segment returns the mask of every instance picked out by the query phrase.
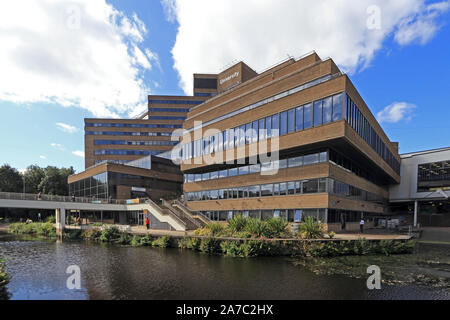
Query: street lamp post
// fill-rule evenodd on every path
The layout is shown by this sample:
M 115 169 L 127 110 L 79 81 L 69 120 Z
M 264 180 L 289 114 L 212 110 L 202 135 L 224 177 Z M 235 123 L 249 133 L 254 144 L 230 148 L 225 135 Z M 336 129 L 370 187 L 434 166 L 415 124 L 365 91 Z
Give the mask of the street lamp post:
M 22 176 L 23 180 L 23 195 L 25 199 L 25 176 Z

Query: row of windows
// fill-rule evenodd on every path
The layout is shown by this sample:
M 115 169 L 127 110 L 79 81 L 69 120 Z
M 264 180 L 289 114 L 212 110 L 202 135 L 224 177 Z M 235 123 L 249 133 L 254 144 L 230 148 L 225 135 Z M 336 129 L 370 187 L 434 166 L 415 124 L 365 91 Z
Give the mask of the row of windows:
M 302 222 L 309 216 L 315 218 L 316 220 L 328 223 L 358 222 L 365 217 L 365 212 L 343 210 L 329 209 L 319 208 L 321 209 L 281 209 L 259 210 L 245 210 L 223 211 L 203 211 L 202 213 L 214 221 L 227 221 L 237 216 L 241 216 L 265 220 L 271 218 L 280 218 L 284 219 L 288 222 L 293 222 L 297 223 Z
M 162 124 L 138 124 L 118 123 L 86 123 L 85 126 L 88 127 L 119 127 L 140 128 L 168 128 L 173 129 L 182 128 L 182 125 Z
M 104 199 L 108 198 L 108 192 L 107 173 L 105 172 L 98 175 L 91 177 L 69 184 L 69 194 L 78 197 L 92 197 Z
M 94 150 L 94 154 L 95 156 L 114 155 L 123 155 L 140 156 L 157 155 L 165 151 L 163 150 L 116 150 L 101 149 L 97 150 Z
M 94 145 L 127 145 L 148 146 L 174 146 L 179 143 L 176 141 L 137 141 L 117 140 L 94 140 Z
M 347 94 L 346 102 L 346 120 L 355 131 L 382 157 L 397 174 L 400 174 L 400 164 L 386 145 L 380 137 L 369 123 L 357 106 Z
M 150 105 L 151 104 L 172 104 L 191 105 L 197 105 L 203 103 L 203 101 L 199 101 L 183 100 L 158 100 L 153 99 L 149 100 Z
M 181 112 L 185 113 L 189 112 L 190 109 L 188 108 L 149 108 L 149 111 L 152 112 Z
M 333 75 L 327 75 L 296 87 L 273 96 L 257 102 L 242 108 L 226 114 L 216 118 L 208 121 L 202 124 L 203 127 L 211 125 L 211 124 L 219 122 L 232 117 L 236 115 L 262 106 L 285 97 L 306 89 L 316 85 L 327 81 L 333 78 Z M 191 132 L 200 128 L 194 127 L 186 131 Z
M 355 174 L 371 182 L 380 186 L 384 184 L 380 178 L 375 172 L 364 169 L 359 165 L 353 161 L 330 148 L 329 153 L 329 160 L 334 164 L 340 167 L 350 171 Z
M 429 163 L 425 164 L 418 164 L 418 181 L 431 181 L 450 180 L 450 160 L 445 161 Z
M 232 129 L 229 129 L 215 135 L 194 141 L 189 144 L 182 145 L 182 159 L 185 160 L 220 151 L 234 148 L 243 145 L 257 142 L 266 139 L 280 135 L 285 135 L 297 131 L 301 131 L 316 126 L 320 126 L 327 123 L 341 120 L 343 108 L 343 95 L 342 93 L 301 106 L 251 122 Z
M 246 210 L 242 211 L 238 210 L 232 211 L 203 211 L 202 213 L 209 218 L 214 221 L 226 221 L 232 219 L 233 217 L 240 216 L 265 220 L 271 218 L 280 218 L 284 219 L 288 222 L 303 222 L 309 215 L 317 220 L 324 222 L 326 221 L 326 213 L 327 209 L 320 208 L 322 209 L 281 209 L 259 210 Z
M 200 92 L 196 92 L 195 91 L 194 96 L 203 97 L 212 97 L 218 94 L 216 92 L 206 93 Z
M 187 117 L 182 117 L 166 116 L 149 116 L 149 120 L 185 120 L 186 118 Z
M 189 192 L 185 194 L 186 201 L 205 201 L 223 199 L 235 199 L 261 197 L 276 196 L 282 196 L 300 194 L 325 193 L 329 193 L 355 200 L 375 202 L 385 202 L 381 197 L 342 182 L 329 178 L 320 178 L 298 181 L 293 181 L 260 185 L 247 186 L 241 187 L 213 190 L 209 190 L 194 192 Z
M 126 132 L 96 131 L 86 131 L 85 135 L 101 135 L 122 136 L 163 136 L 170 137 L 172 133 L 168 132 Z
M 217 171 L 200 174 L 184 174 L 184 181 L 185 183 L 202 181 L 206 181 L 210 180 L 236 176 L 257 173 L 261 173 L 261 169 L 263 172 L 266 166 L 259 164 L 255 164 L 251 165 L 246 165 L 238 167 Z M 278 160 L 278 169 L 282 169 L 294 167 L 304 166 L 313 164 L 325 162 L 327 161 L 327 152 L 323 152 L 319 153 L 316 153 L 304 155 L 299 156 L 281 160 Z M 267 166 L 267 171 L 271 171 L 272 166 Z

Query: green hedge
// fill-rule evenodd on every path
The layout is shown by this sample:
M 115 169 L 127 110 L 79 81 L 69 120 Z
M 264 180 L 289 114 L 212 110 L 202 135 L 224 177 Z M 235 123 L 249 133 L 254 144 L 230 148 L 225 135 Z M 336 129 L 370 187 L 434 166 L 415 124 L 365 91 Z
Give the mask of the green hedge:
M 4 260 L 0 260 L 0 300 L 8 300 L 10 297 L 9 293 L 7 289 L 7 286 L 10 280 L 10 278 L 6 271 L 5 270 L 5 265 Z

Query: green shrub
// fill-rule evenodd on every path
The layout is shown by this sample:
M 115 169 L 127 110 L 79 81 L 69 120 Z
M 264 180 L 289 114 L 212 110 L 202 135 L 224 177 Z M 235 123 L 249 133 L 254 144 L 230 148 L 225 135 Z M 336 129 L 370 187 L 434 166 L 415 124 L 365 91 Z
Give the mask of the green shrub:
M 48 216 L 45 220 L 45 222 L 52 223 L 54 223 L 52 224 L 56 223 L 56 217 L 53 215 Z
M 86 240 L 99 240 L 102 234 L 102 232 L 100 229 L 96 228 L 92 228 L 84 230 L 83 230 L 80 237 Z
M 153 238 L 149 235 L 145 235 L 140 238 L 140 245 L 143 246 L 152 246 Z
M 237 233 L 243 231 L 244 231 L 248 221 L 248 218 L 245 217 L 241 215 L 238 215 L 232 218 L 233 219 L 228 220 L 228 223 L 227 228 L 233 233 Z
M 153 241 L 152 244 L 153 247 L 167 248 L 170 244 L 171 239 L 170 236 L 162 236 Z
M 221 223 L 215 222 L 208 224 L 201 228 L 199 228 L 194 231 L 194 235 L 201 236 L 213 236 L 217 237 L 223 235 L 225 231 L 225 228 Z
M 128 233 L 122 232 L 120 232 L 120 234 L 119 238 L 114 241 L 115 243 L 123 245 L 127 245 L 131 244 L 132 237 Z
M 324 236 L 325 229 L 324 224 L 314 218 L 310 216 L 309 216 L 299 225 L 298 230 L 298 234 L 301 238 L 306 239 L 316 239 L 323 238 Z
M 330 239 L 333 239 L 335 236 L 335 232 L 331 231 L 327 233 L 329 234 L 328 235 Z
M 9 292 L 8 294 L 7 286 L 10 281 L 10 277 L 9 276 L 5 270 L 5 261 L 0 259 L 0 300 L 8 300 L 10 297 Z
M 119 229 L 115 226 L 109 226 L 111 227 L 104 228 L 100 237 L 98 238 L 103 242 L 116 242 L 121 237 L 121 233 Z
M 220 242 L 218 239 L 212 238 L 204 238 L 206 239 L 202 239 L 200 246 L 200 251 L 210 254 L 215 254 L 220 253 L 221 249 Z
M 268 238 L 280 238 L 281 236 L 286 234 L 288 224 L 284 219 L 280 218 L 271 218 L 266 220 L 265 219 L 266 227 L 263 235 Z
M 141 239 L 142 237 L 138 235 L 134 235 L 132 238 L 131 243 L 132 246 L 136 247 L 141 246 Z
M 22 223 L 15 223 L 11 224 L 8 228 L 8 232 L 11 233 L 20 234 L 35 235 L 43 237 L 52 237 L 50 238 L 56 237 L 56 229 L 52 223 L 47 222 L 45 223 L 28 223 L 30 224 Z
M 187 239 L 186 237 L 181 240 L 178 243 L 179 248 L 186 249 L 196 250 L 198 251 L 200 249 L 201 239 L 197 238 L 192 238 L 188 237 Z
M 246 225 L 245 230 L 253 236 L 256 237 L 261 237 L 266 233 L 267 225 L 265 222 L 259 219 L 249 219 Z
M 64 232 L 63 236 L 65 239 L 69 239 L 73 240 L 82 238 L 82 231 L 77 229 L 73 229 L 75 230 L 64 230 Z
M 220 246 L 223 254 L 236 257 L 240 257 L 244 256 L 243 252 L 243 248 L 239 242 L 237 241 L 224 241 L 222 242 L 221 242 Z

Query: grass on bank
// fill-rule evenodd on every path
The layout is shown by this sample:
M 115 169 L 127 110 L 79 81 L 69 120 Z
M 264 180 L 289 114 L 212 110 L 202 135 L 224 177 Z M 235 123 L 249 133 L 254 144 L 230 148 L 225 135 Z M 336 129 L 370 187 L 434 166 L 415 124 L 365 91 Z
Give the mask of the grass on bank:
M 168 236 L 156 237 L 148 235 L 133 235 L 120 231 L 117 225 L 103 228 L 92 228 L 85 230 L 64 230 L 64 239 L 82 239 L 114 244 L 129 245 L 136 247 L 176 247 L 193 250 L 209 254 L 220 254 L 236 257 L 274 256 L 325 257 L 332 257 L 350 255 L 385 255 L 410 253 L 414 251 L 415 241 L 402 242 L 389 240 L 385 240 L 377 242 L 371 241 L 361 238 L 356 241 L 336 241 L 331 242 L 311 241 L 311 239 L 324 238 L 324 231 L 323 224 L 309 217 L 299 227 L 294 235 L 288 229 L 288 225 L 283 219 L 273 219 L 263 220 L 241 217 L 234 217 L 227 226 L 217 223 L 213 223 L 195 231 L 195 235 L 203 237 L 185 237 L 177 241 Z M 22 223 L 10 224 L 9 233 L 35 235 L 49 238 L 56 237 L 55 225 L 48 223 L 32 223 L 28 224 Z M 282 240 L 274 240 L 282 238 L 286 239 L 294 237 L 302 241 Z M 329 234 L 330 239 L 333 234 Z M 220 239 L 225 237 L 229 239 Z

